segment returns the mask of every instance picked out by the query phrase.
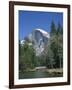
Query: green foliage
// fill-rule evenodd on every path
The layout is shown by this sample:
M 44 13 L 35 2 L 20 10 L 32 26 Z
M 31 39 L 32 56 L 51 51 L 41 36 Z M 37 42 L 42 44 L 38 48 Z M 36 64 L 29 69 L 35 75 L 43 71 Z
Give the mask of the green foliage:
M 63 66 L 63 33 L 61 32 L 63 32 L 62 28 L 60 24 L 58 24 L 58 28 L 56 27 L 55 26 L 55 25 L 52 21 L 51 29 L 51 33 L 50 31 L 51 34 L 50 41 L 48 42 L 49 46 L 48 44 L 48 49 L 47 53 L 48 51 L 47 58 L 48 56 L 47 61 L 49 63 L 49 67 L 54 68 L 52 67 L 57 68 L 62 68 Z M 57 28 L 57 30 L 55 29 Z M 49 61 L 50 59 L 50 63 Z M 51 63 L 53 64 L 50 64 Z
M 55 34 L 56 34 L 56 27 L 54 22 L 53 20 L 51 26 L 51 30 L 50 34 L 51 36 Z
M 51 49 L 49 44 L 48 46 L 47 50 L 48 48 L 46 59 L 46 66 L 49 68 L 53 68 L 54 62 L 54 54 Z
M 19 67 L 20 71 L 22 71 L 32 69 L 38 66 L 46 66 L 48 68 L 62 68 L 63 66 L 63 29 L 59 23 L 58 22 L 58 27 L 56 27 L 54 22 L 52 21 L 51 27 L 50 38 L 48 41 L 48 43 L 49 44 L 45 45 L 45 48 L 41 56 L 36 56 L 35 51 L 33 47 L 33 45 L 29 45 L 29 43 L 32 43 L 26 36 L 24 45 L 21 46 L 19 42 Z
M 52 22 L 52 24 L 51 24 L 51 31 L 50 34 L 51 36 L 50 39 L 49 39 L 48 44 L 46 46 L 44 52 L 45 55 L 44 55 L 46 60 L 45 61 L 46 61 L 46 66 L 47 66 L 47 68 L 62 68 L 63 67 L 63 31 L 62 28 L 60 24 L 58 24 L 58 27 L 55 26 L 54 22 Z M 57 29 L 56 29 L 57 28 Z
M 27 69 L 34 68 L 34 63 L 35 53 L 33 47 L 28 45 L 27 41 L 23 46 L 22 45 L 20 49 L 21 53 L 20 56 L 21 54 L 20 58 L 19 62 L 20 60 L 20 66 L 19 64 L 21 70 L 22 69 L 26 70 Z M 22 67 L 23 68 L 21 68 L 21 67 Z

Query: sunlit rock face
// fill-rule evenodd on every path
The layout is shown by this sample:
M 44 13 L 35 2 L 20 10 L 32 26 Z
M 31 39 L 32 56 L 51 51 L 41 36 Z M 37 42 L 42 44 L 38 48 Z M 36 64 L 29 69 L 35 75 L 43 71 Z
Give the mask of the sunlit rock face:
M 24 44 L 25 40 L 21 40 L 20 43 L 22 46 Z
M 50 37 L 49 33 L 41 29 L 35 29 L 32 34 L 34 44 L 34 48 L 36 52 L 36 55 L 39 56 L 44 50 L 45 45 L 48 43 L 48 40 Z
M 49 33 L 42 29 L 34 29 L 36 30 L 32 30 L 34 31 L 28 35 L 27 38 L 28 38 L 30 42 L 29 41 L 29 46 L 32 45 L 33 45 L 34 49 L 35 49 L 36 55 L 37 56 L 41 55 L 44 50 L 46 44 L 47 44 L 50 37 Z M 21 43 L 23 45 L 25 41 L 26 40 L 22 40 Z

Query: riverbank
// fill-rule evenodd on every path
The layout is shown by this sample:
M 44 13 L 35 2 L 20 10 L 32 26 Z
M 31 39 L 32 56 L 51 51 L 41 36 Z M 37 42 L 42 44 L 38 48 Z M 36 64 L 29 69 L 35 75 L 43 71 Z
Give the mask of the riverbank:
M 61 72 L 63 72 L 63 68 L 55 68 L 53 69 L 43 68 L 39 67 L 41 68 L 28 69 L 23 71 L 32 71 L 30 72 L 35 71 L 46 71 L 50 73 L 55 72 L 63 73 Z
M 27 79 L 32 78 L 44 78 L 57 77 L 63 77 L 63 69 L 62 68 L 60 69 L 45 69 L 41 70 L 31 69 L 27 71 L 21 72 L 19 72 L 19 78 L 21 79 L 25 79 L 29 78 Z
M 62 73 L 63 72 L 63 68 L 58 68 L 56 69 L 47 69 L 46 71 L 50 73 L 54 72 L 58 73 Z

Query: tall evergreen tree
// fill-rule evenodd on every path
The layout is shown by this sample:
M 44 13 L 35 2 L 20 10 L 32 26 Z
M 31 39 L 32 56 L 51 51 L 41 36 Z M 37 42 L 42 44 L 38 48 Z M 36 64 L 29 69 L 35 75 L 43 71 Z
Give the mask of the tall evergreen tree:
M 56 34 L 56 27 L 54 21 L 52 21 L 51 26 L 51 30 L 50 34 L 51 36 L 55 34 Z
M 55 68 L 53 67 L 55 62 L 54 61 L 54 54 L 50 47 L 50 43 L 47 48 L 48 49 L 46 59 L 46 65 L 47 67 L 53 69 L 51 68 Z
M 58 36 L 61 32 L 61 26 L 59 22 L 58 25 L 57 30 L 57 34 Z

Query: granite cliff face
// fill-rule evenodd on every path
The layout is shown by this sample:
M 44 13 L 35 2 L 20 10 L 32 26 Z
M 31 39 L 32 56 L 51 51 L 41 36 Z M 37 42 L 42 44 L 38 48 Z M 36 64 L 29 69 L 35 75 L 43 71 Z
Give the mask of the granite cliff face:
M 50 37 L 49 33 L 41 29 L 34 29 L 36 30 L 32 30 L 34 31 L 26 37 L 28 38 L 30 42 L 29 41 L 29 45 L 33 45 L 34 48 L 36 52 L 36 56 L 42 55 L 41 54 L 44 50 L 45 45 L 47 44 Z M 21 44 L 24 44 L 25 40 L 23 40 L 22 39 Z

